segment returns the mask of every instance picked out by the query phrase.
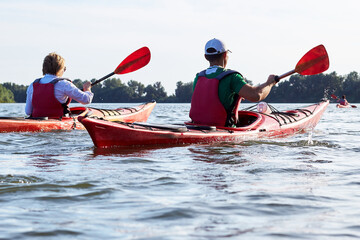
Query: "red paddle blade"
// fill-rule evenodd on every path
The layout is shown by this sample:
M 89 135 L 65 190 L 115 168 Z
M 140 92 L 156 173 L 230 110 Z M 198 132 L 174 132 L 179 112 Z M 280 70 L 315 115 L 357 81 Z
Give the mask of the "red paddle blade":
M 114 73 L 117 74 L 123 74 L 135 71 L 145 66 L 149 63 L 151 56 L 151 55 L 150 51 L 148 47 L 142 47 L 131 54 L 122 61 L 115 70 Z
M 296 72 L 302 75 L 313 75 L 321 73 L 325 71 L 329 68 L 329 60 L 327 52 L 324 46 L 322 45 L 318 45 L 320 46 L 315 47 L 309 51 L 300 59 L 295 68 L 295 72 Z
M 337 96 L 333 94 L 330 96 L 334 99 L 337 99 Z

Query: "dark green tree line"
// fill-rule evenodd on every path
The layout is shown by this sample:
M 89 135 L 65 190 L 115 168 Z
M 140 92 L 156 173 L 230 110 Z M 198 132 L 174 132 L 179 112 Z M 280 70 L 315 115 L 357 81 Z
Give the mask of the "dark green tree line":
M 268 102 L 286 103 L 287 102 L 295 103 L 308 102 L 316 102 L 323 98 L 329 98 L 331 94 L 335 94 L 337 96 L 346 95 L 349 102 L 360 102 L 360 96 L 359 94 L 360 80 L 359 76 L 355 71 L 345 76 L 338 76 L 336 72 L 333 72 L 328 74 L 321 74 L 309 76 L 294 75 L 289 78 L 291 79 L 284 81 L 280 81 L 272 90 L 266 100 Z
M 274 87 L 269 95 L 265 100 L 266 102 L 289 103 L 316 102 L 325 97 L 328 98 L 332 94 L 340 96 L 345 94 L 349 102 L 355 103 L 360 101 L 360 77 L 358 73 L 354 71 L 344 76 L 340 76 L 335 72 L 310 76 L 293 75 L 287 80 L 282 80 Z M 168 96 L 160 81 L 146 86 L 139 81 L 131 80 L 126 83 L 117 78 L 110 78 L 92 87 L 94 94 L 93 103 L 100 103 L 123 102 L 121 103 L 143 102 L 153 100 L 160 102 L 185 103 L 190 103 L 193 91 L 193 82 L 184 83 L 180 81 L 176 83 L 175 94 Z M 26 92 L 27 86 L 10 83 L 0 84 L 0 101 L 5 102 L 25 102 L 26 98 Z M 73 82 L 77 87 L 82 88 L 83 81 L 76 78 Z

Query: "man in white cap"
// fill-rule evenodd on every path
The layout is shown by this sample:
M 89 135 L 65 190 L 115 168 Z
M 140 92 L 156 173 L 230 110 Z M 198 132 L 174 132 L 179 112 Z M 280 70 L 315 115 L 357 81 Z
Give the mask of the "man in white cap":
M 242 98 L 246 99 L 253 102 L 261 101 L 267 97 L 272 87 L 276 84 L 275 75 L 270 75 L 265 83 L 255 87 L 247 84 L 242 75 L 236 71 L 225 69 L 228 59 L 228 55 L 229 51 L 221 40 L 215 38 L 208 41 L 205 46 L 205 58 L 210 62 L 210 67 L 196 75 L 193 86 L 194 91 L 191 102 L 190 117 L 195 124 L 204 125 L 210 125 L 231 127 L 235 127 L 238 120 L 238 108 Z

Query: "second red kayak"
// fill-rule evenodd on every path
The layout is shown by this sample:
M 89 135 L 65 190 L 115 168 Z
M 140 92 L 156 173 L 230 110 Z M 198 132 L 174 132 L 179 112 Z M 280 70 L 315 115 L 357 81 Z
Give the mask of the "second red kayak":
M 345 105 L 337 104 L 336 107 L 339 108 L 357 108 L 357 106 L 355 105 L 349 105 L 351 104 Z
M 169 125 L 138 123 L 130 123 L 112 122 L 104 120 L 95 119 L 91 117 L 79 117 L 79 121 L 83 124 L 89 133 L 95 146 L 101 148 L 120 146 L 149 145 L 182 144 L 221 142 L 231 141 L 232 142 L 239 142 L 254 139 L 268 137 L 281 137 L 313 129 L 317 125 L 328 105 L 330 101 L 326 100 L 300 109 L 296 109 L 282 112 L 277 111 L 267 114 L 254 111 L 239 111 L 240 126 L 235 128 L 231 128 L 212 126 L 199 126 L 186 123 L 183 125 Z
M 113 110 L 82 107 L 76 107 L 70 108 L 71 113 L 72 113 L 70 117 L 64 117 L 61 119 L 35 118 L 9 117 L 0 117 L 0 132 L 45 132 L 57 130 L 63 130 L 84 129 L 84 126 L 77 120 L 81 116 L 91 116 L 97 119 L 105 119 L 109 121 L 136 122 L 146 122 L 156 103 L 155 101 L 151 102 L 145 103 L 135 107 L 112 109 Z

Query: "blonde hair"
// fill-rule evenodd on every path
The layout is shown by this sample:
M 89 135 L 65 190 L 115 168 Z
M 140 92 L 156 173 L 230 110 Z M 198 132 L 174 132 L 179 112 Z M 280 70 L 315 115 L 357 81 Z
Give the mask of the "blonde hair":
M 50 74 L 55 75 L 63 68 L 65 67 L 65 59 L 56 53 L 55 52 L 51 52 L 53 53 L 50 53 L 45 57 L 43 62 L 43 66 L 42 70 L 44 75 L 46 74 Z

